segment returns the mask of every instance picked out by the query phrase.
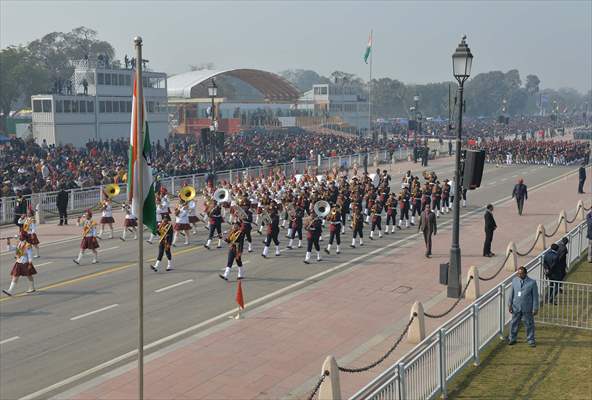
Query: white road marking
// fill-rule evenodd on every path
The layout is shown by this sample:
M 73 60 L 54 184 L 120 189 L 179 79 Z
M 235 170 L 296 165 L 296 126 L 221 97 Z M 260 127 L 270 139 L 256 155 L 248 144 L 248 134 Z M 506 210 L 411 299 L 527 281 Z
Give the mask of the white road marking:
M 71 321 L 77 320 L 94 314 L 110 309 L 114 308 L 118 306 L 118 304 L 112 304 L 112 305 L 96 310 L 83 314 L 70 318 Z
M 495 185 L 496 183 L 496 181 L 492 181 L 489 185 Z
M 503 178 L 501 179 L 502 183 L 503 181 L 507 181 L 509 179 L 507 178 Z
M 121 246 L 115 246 L 113 247 L 112 247 L 104 249 L 99 249 L 98 252 L 104 252 L 116 249 L 117 249 Z
M 50 261 L 48 262 L 43 263 L 39 264 L 34 265 L 37 267 L 47 265 L 52 263 L 54 262 Z
M 14 341 L 19 339 L 21 337 L 17 336 L 16 336 L 0 341 L 0 345 Z
M 518 174 L 511 175 L 513 176 L 511 177 L 515 178 L 519 176 Z
M 397 241 L 351 260 L 324 271 L 283 288 L 247 303 L 246 306 L 253 308 L 261 303 L 264 303 L 267 299 L 276 297 L 297 287 L 309 283 L 314 283 L 321 277 L 344 267 L 352 263 L 381 251 L 420 236 L 416 233 L 406 238 Z M 137 356 L 137 349 L 126 353 L 51 385 L 21 398 L 20 400 L 32 400 L 65 386 L 71 384 L 127 359 Z M 226 312 L 162 338 L 144 346 L 144 351 L 146 351 L 183 336 L 197 330 L 214 322 L 226 320 L 230 316 L 236 314 L 236 310 L 234 309 Z M 533 186 L 530 191 L 532 192 L 568 177 L 578 171 L 571 171 L 557 177 Z M 462 215 L 461 219 L 469 217 L 484 211 L 486 207 L 482 207 Z M 507 196 L 492 203 L 495 206 L 512 200 L 511 196 Z M 448 220 L 441 225 L 450 225 L 453 220 Z
M 155 290 L 156 293 L 164 292 L 164 291 L 189 283 L 194 281 L 193 279 L 189 279 L 175 284 L 164 287 L 160 289 Z

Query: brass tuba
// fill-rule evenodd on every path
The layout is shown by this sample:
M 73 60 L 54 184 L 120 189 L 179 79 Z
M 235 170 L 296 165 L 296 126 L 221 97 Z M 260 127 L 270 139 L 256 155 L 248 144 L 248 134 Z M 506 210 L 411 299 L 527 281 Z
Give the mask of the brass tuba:
M 230 195 L 230 191 L 228 189 L 220 188 L 215 191 L 213 196 L 214 200 L 218 203 L 222 203 L 230 201 L 231 197 Z
M 180 199 L 185 201 L 188 202 L 194 199 L 196 195 L 196 191 L 194 187 L 190 186 L 185 186 L 180 190 L 178 195 Z
M 111 199 L 119 194 L 121 190 L 118 184 L 112 183 L 114 184 L 109 184 L 105 186 L 104 191 L 104 192 L 109 199 Z
M 329 203 L 328 202 L 323 200 L 320 200 L 315 203 L 313 208 L 315 213 L 318 217 L 323 218 L 327 216 L 330 212 L 331 207 Z

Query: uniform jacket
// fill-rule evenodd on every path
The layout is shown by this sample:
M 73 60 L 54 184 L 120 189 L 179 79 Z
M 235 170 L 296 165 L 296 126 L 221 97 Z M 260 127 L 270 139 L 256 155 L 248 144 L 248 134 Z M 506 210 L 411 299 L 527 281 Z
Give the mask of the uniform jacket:
M 584 181 L 586 178 L 586 171 L 584 167 L 582 165 L 579 169 L 579 180 Z
M 527 276 L 523 281 L 517 276 L 515 276 L 512 281 L 510 290 L 509 303 L 511 305 L 513 312 L 519 312 L 530 313 L 534 311 L 538 311 L 539 305 L 538 287 L 536 281 L 535 281 Z
M 436 217 L 435 213 L 431 210 L 427 215 L 426 219 L 426 211 L 423 211 L 420 216 L 419 227 L 419 231 L 426 231 L 431 234 L 437 234 L 437 228 Z
M 493 213 L 488 210 L 487 209 L 484 215 L 485 225 L 485 231 L 488 232 L 493 232 L 497 227 L 493 214 Z
M 516 184 L 514 187 L 512 194 L 512 197 L 514 197 L 517 199 L 528 199 L 527 186 L 524 184 Z
M 559 254 L 555 251 L 551 249 L 544 256 L 543 260 L 543 264 L 546 275 L 549 279 L 556 280 L 560 278 L 559 259 Z
M 69 195 L 67 191 L 62 190 L 60 191 L 59 191 L 56 197 L 56 207 L 59 209 L 65 209 L 67 208 Z

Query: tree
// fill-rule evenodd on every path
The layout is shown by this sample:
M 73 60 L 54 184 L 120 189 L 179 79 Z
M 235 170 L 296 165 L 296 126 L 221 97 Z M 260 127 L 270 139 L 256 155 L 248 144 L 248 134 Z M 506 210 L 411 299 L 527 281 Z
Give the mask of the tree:
M 538 92 L 539 91 L 540 79 L 535 75 L 526 75 L 526 82 L 525 87 L 528 93 L 532 95 L 533 94 Z
M 279 75 L 286 79 L 302 92 L 310 90 L 314 84 L 325 84 L 330 82 L 329 78 L 320 75 L 316 72 L 312 70 L 296 69 L 298 70 L 289 70 L 281 71 Z
M 46 90 L 47 80 L 47 72 L 37 61 L 25 47 L 19 46 L 12 46 L 5 49 L 0 50 L 0 110 L 3 114 L 0 118 L 0 129 L 5 130 L 5 125 L 6 119 L 16 103 L 20 101 L 24 102 L 26 105 L 30 105 L 30 98 L 32 94 L 38 93 Z

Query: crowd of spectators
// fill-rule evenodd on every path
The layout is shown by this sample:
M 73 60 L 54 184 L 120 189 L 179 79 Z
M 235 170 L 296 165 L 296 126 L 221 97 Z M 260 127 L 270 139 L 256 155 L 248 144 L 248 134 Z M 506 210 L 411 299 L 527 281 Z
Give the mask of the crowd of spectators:
M 486 162 L 500 164 L 526 164 L 555 165 L 570 165 L 583 162 L 588 163 L 590 154 L 590 142 L 581 142 L 558 140 L 539 141 L 534 139 L 524 140 L 512 139 L 514 140 L 495 140 L 481 141 L 481 143 L 469 147 L 482 149 L 486 151 Z

